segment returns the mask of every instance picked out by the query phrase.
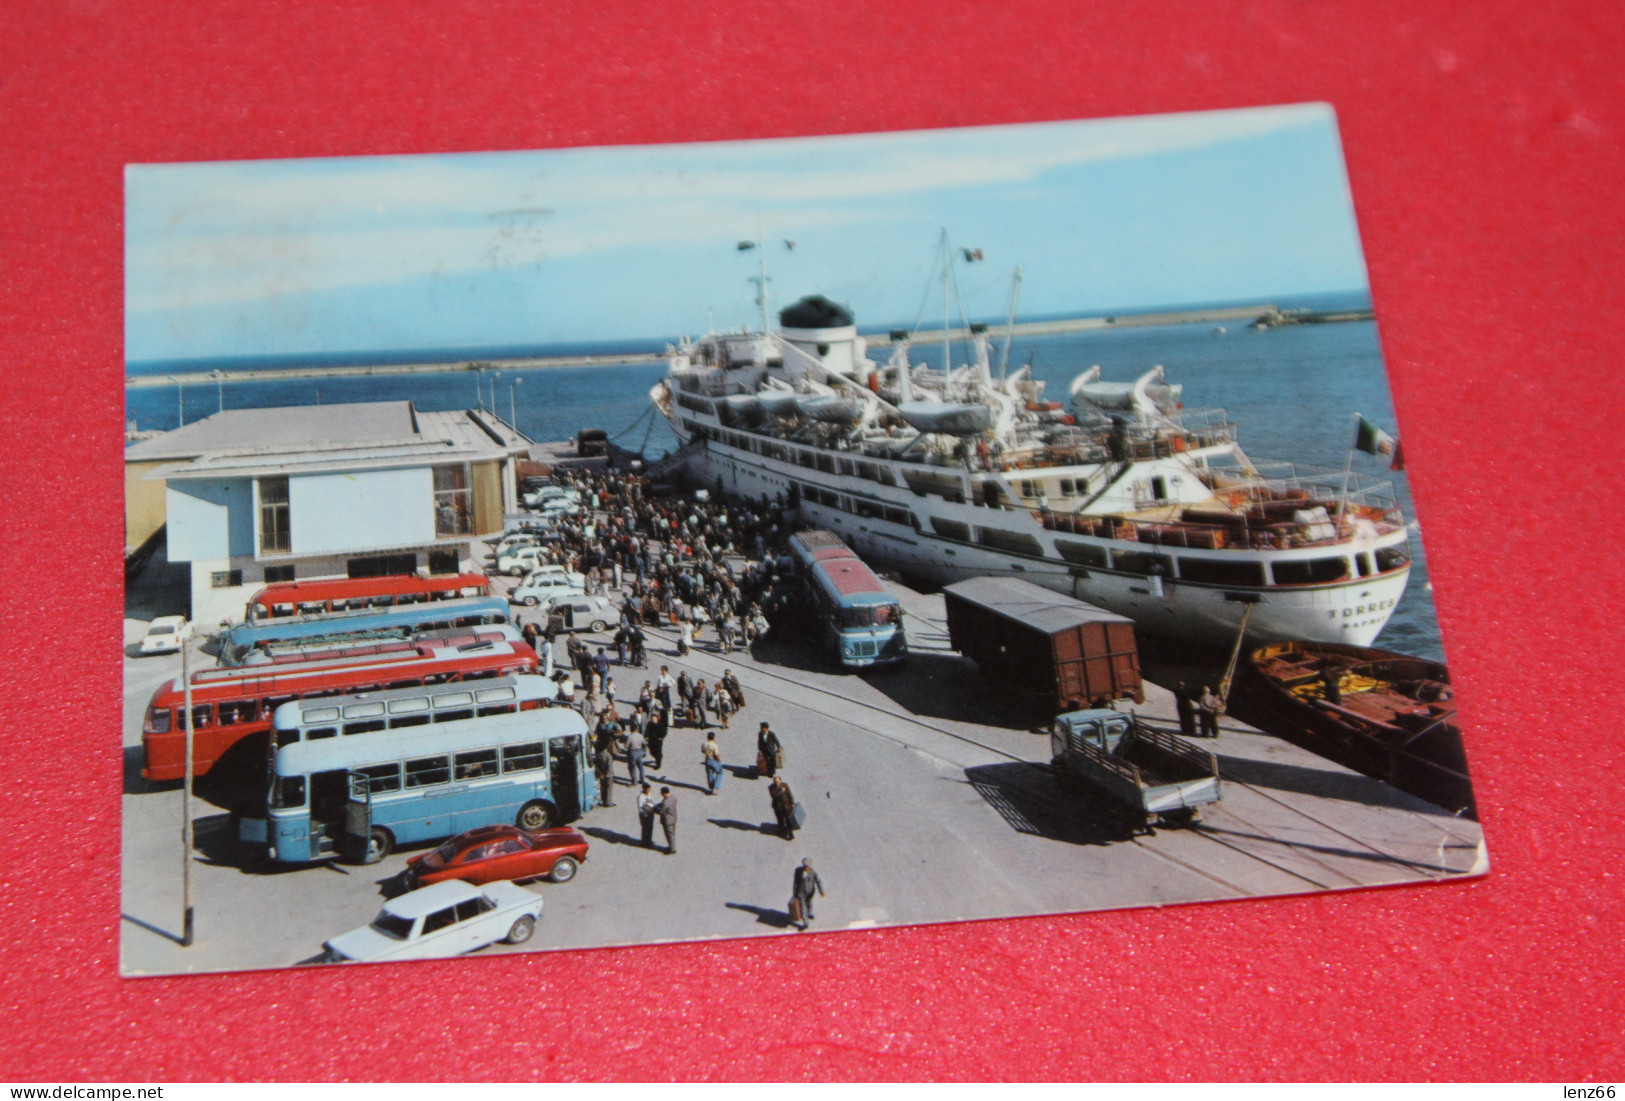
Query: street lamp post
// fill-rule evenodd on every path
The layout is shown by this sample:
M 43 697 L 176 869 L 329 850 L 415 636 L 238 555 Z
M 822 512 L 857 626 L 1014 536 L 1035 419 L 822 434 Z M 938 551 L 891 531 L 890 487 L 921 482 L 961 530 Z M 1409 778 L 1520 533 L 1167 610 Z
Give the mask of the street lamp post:
M 192 683 L 190 678 L 188 656 L 192 635 L 192 623 L 187 623 L 181 629 L 181 643 L 185 746 L 183 802 L 183 921 L 182 946 L 190 947 L 194 940 L 194 922 L 192 854 L 194 839 L 192 808 L 194 760 L 194 737 L 195 715 L 193 709 Z
M 177 386 L 177 404 L 178 426 L 184 426 L 184 384 L 181 378 L 175 375 L 169 375 L 169 380 L 175 382 Z
M 217 412 L 223 412 L 223 372 L 219 369 L 214 369 L 212 374 L 217 384 Z
M 501 372 L 493 372 L 491 392 L 491 403 L 490 407 L 493 415 L 499 418 L 499 407 L 497 399 L 497 384 L 501 376 Z
M 510 426 L 517 431 L 516 406 L 516 387 L 524 381 L 523 377 L 517 377 L 511 382 L 510 389 Z

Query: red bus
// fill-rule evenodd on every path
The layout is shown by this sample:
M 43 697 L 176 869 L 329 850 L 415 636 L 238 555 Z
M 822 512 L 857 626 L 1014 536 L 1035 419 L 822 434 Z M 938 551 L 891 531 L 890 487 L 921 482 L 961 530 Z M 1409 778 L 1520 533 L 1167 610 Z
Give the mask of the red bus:
M 209 669 L 192 675 L 194 730 L 194 775 L 205 775 L 237 742 L 269 731 L 276 707 L 291 700 L 537 672 L 541 663 L 534 650 L 522 642 L 482 641 L 454 647 L 419 645 L 407 651 L 355 655 L 330 661 Z M 178 677 L 159 686 L 151 698 L 143 726 L 144 778 L 170 781 L 184 777 L 185 762 L 184 689 Z
M 281 583 L 267 586 L 252 597 L 244 612 L 248 622 L 306 614 L 321 614 L 354 609 L 378 608 L 434 600 L 490 595 L 490 581 L 485 575 L 471 573 L 423 578 L 414 574 L 365 578 L 350 578 Z

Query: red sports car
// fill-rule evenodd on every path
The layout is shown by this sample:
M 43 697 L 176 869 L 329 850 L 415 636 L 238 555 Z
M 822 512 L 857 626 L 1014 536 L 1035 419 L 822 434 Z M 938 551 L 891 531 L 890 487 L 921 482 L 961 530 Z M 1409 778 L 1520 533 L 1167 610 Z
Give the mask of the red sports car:
M 588 850 L 588 839 L 574 827 L 559 827 L 530 831 L 507 825 L 492 825 L 471 830 L 451 838 L 433 850 L 412 858 L 402 878 L 411 890 L 446 880 L 460 880 L 476 885 L 505 880 L 520 881 L 544 876 L 558 884 L 573 879 Z

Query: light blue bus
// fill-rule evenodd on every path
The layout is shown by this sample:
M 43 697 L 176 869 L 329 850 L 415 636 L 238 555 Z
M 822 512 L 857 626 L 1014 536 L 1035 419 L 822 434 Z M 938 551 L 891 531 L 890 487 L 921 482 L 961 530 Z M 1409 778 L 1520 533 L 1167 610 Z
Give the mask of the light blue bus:
M 508 603 L 503 597 L 473 597 L 381 608 L 297 616 L 235 625 L 226 632 L 221 641 L 219 657 L 223 665 L 241 665 L 249 655 L 272 644 L 346 641 L 408 637 L 419 632 L 510 623 Z
M 524 829 L 538 829 L 575 819 L 597 805 L 597 790 L 591 781 L 586 724 L 572 708 L 542 706 L 550 688 L 540 676 L 512 676 L 474 683 L 457 683 L 294 701 L 277 708 L 268 768 L 265 817 L 239 817 L 239 840 L 266 845 L 273 863 L 307 863 L 343 856 L 361 863 L 376 863 L 399 845 L 440 839 L 480 826 L 511 822 Z
M 844 669 L 854 669 L 898 664 L 908 656 L 901 604 L 862 561 L 834 533 L 815 529 L 794 534 L 788 542 L 805 609 L 812 616 L 812 629 L 821 636 L 827 653 Z

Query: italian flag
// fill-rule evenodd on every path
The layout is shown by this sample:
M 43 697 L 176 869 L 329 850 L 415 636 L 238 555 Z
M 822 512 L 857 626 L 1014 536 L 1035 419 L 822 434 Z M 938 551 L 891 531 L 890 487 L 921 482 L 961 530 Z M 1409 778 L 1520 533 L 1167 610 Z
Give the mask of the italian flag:
M 1373 455 L 1391 456 L 1390 470 L 1400 471 L 1404 469 L 1404 462 L 1402 448 L 1399 441 L 1393 436 L 1381 429 L 1362 415 L 1357 413 L 1357 434 L 1353 445 L 1354 449 Z

